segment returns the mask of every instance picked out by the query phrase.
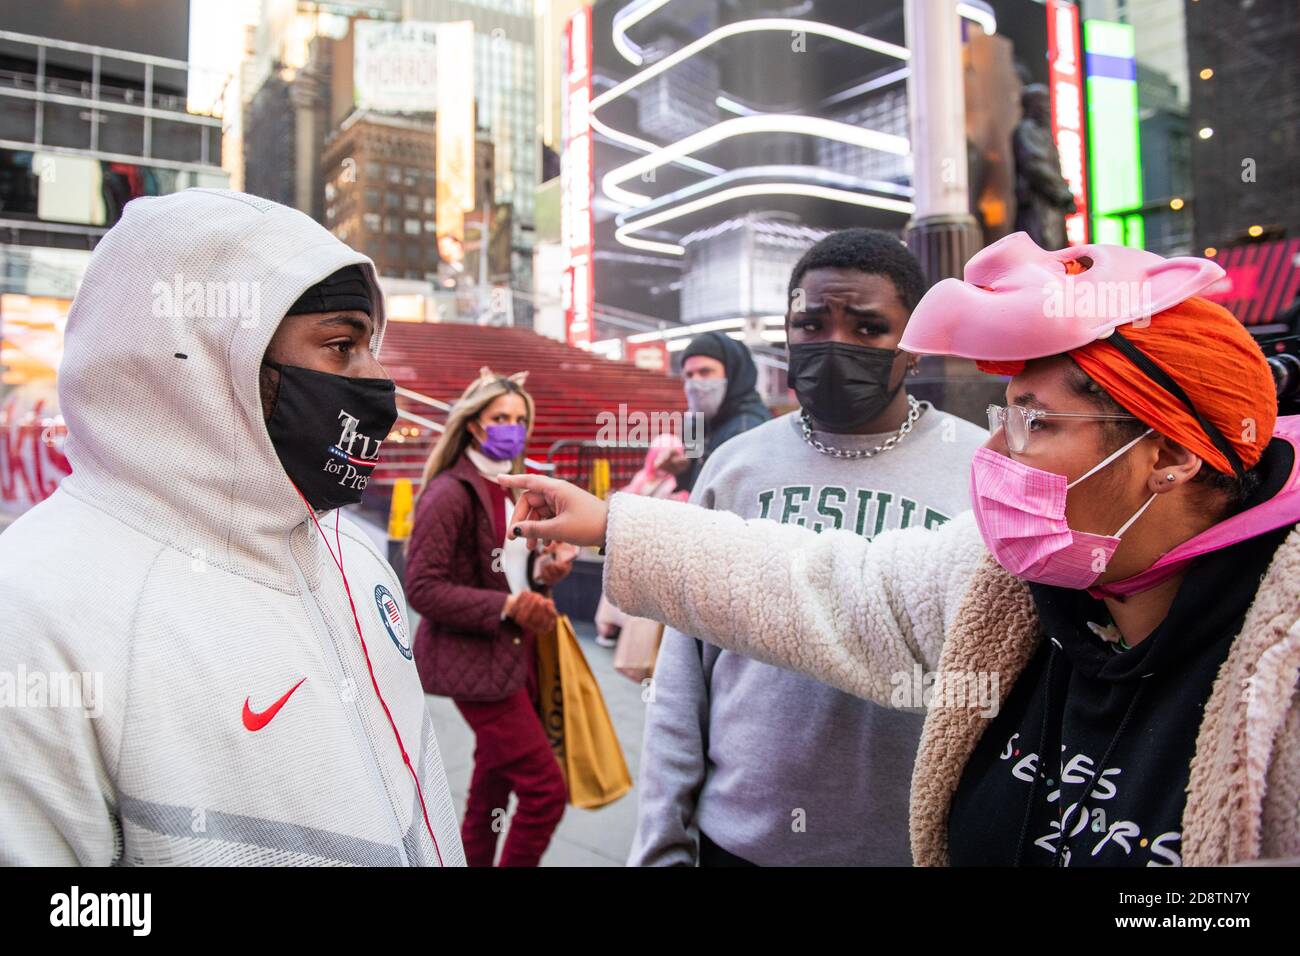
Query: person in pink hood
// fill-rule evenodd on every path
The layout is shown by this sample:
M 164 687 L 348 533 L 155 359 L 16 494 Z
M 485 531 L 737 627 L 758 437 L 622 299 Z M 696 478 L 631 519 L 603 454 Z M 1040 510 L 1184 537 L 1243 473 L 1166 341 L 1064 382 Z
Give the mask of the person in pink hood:
M 676 490 L 676 475 L 662 467 L 671 457 L 684 455 L 684 445 L 678 437 L 670 433 L 661 433 L 651 443 L 647 451 L 643 466 L 620 492 L 630 494 L 685 502 L 689 497 L 689 492 Z M 595 617 L 597 632 L 596 643 L 603 647 L 616 647 L 619 633 L 627 621 L 627 616 L 609 601 L 602 592 Z

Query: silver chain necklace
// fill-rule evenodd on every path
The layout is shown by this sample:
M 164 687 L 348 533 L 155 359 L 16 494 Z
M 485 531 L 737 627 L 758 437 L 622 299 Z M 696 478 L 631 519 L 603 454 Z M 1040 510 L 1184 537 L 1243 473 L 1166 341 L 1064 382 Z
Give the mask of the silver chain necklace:
M 882 443 L 871 449 L 860 449 L 846 450 L 827 445 L 813 437 L 807 412 L 801 412 L 800 419 L 803 439 L 820 453 L 842 459 L 868 459 L 891 449 L 909 433 L 924 412 L 931 407 L 929 402 L 919 402 L 912 395 L 908 394 L 909 411 L 906 419 L 897 432 Z

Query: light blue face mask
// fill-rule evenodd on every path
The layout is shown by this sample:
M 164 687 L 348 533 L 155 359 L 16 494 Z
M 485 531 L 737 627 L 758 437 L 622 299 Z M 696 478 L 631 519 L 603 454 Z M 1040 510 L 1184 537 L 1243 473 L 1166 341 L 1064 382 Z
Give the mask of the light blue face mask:
M 701 414 L 706 418 L 713 416 L 718 412 L 726 395 L 728 382 L 726 378 L 696 378 L 684 381 L 684 387 L 688 408 L 692 412 Z

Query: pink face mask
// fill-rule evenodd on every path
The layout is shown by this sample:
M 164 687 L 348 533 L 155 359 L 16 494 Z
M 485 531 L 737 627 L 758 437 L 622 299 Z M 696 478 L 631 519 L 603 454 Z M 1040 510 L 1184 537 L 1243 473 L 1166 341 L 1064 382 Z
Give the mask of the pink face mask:
M 1023 580 L 1079 590 L 1093 585 L 1107 567 L 1124 533 L 1156 499 L 1154 493 L 1113 536 L 1075 531 L 1068 526 L 1065 515 L 1067 490 L 1104 468 L 1152 432 L 1148 431 L 1120 448 L 1073 482 L 1067 482 L 1066 476 L 1030 467 L 984 447 L 975 452 L 971 468 L 971 496 L 976 520 L 986 546 L 1003 569 Z

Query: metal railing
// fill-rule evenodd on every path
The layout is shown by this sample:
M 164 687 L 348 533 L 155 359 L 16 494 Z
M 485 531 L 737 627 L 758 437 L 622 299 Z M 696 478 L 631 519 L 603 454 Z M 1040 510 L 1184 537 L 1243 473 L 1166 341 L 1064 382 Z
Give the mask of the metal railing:
M 561 440 L 552 444 L 548 451 L 548 463 L 555 477 L 564 479 L 598 494 L 619 489 L 628 484 L 643 466 L 650 444 L 611 444 L 590 440 Z M 597 465 L 601 461 L 608 462 L 605 466 Z

